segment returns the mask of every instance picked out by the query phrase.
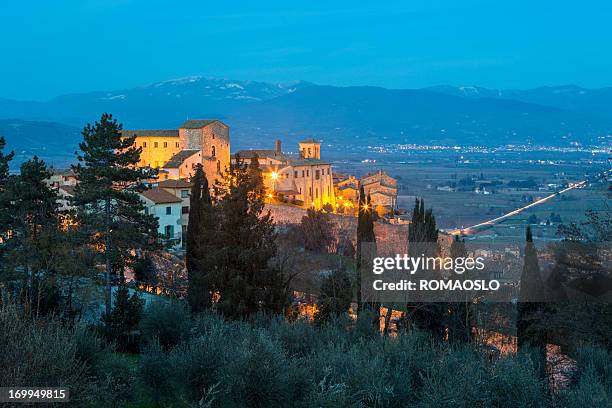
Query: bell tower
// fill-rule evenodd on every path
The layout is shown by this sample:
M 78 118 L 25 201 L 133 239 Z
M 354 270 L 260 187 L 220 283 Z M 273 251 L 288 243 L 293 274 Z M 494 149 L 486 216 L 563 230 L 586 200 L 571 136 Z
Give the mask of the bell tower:
M 299 147 L 300 157 L 303 159 L 320 159 L 320 142 L 314 139 L 308 139 L 299 142 Z

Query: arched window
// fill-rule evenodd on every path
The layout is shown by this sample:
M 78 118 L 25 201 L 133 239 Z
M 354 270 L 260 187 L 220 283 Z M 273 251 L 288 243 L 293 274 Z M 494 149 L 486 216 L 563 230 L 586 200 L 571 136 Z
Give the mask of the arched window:
M 215 157 L 216 153 L 215 146 L 212 146 L 212 157 Z
M 219 160 L 217 162 L 217 173 L 220 174 L 221 174 L 221 164 Z

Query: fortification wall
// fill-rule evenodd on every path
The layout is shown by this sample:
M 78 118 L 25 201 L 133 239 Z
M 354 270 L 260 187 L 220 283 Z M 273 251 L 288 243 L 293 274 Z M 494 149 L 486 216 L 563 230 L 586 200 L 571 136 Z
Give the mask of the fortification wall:
M 379 255 L 384 256 L 392 256 L 398 253 L 402 254 L 406 252 L 407 248 L 408 224 L 399 225 L 376 222 L 374 225 L 374 229 L 377 241 L 377 246 Z M 276 223 L 285 224 L 300 224 L 302 217 L 306 214 L 306 210 L 301 208 L 275 204 L 267 204 L 266 209 L 271 211 L 273 217 Z M 355 245 L 356 239 L 357 218 L 355 217 L 336 214 L 330 214 L 331 218 L 336 226 L 336 233 L 338 238 L 349 238 Z

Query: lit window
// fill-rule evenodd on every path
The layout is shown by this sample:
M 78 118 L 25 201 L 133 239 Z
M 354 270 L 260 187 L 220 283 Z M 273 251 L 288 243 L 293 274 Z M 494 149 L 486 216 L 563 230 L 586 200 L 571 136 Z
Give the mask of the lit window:
M 142 145 L 142 147 L 146 148 L 147 146 L 147 142 L 143 142 Z
M 164 148 L 167 148 L 168 147 L 168 143 L 166 142 L 164 142 L 163 145 Z
M 154 142 L 154 148 L 158 148 L 158 142 Z
M 298 171 L 294 171 L 294 178 L 298 178 Z
M 215 157 L 216 153 L 215 146 L 212 146 L 212 157 Z

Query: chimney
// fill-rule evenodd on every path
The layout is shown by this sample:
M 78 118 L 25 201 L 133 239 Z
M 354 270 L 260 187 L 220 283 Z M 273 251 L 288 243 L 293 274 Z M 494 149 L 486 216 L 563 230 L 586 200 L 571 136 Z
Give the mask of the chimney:
M 277 139 L 275 142 L 275 151 L 277 154 L 281 154 L 282 153 L 282 149 L 281 140 Z

